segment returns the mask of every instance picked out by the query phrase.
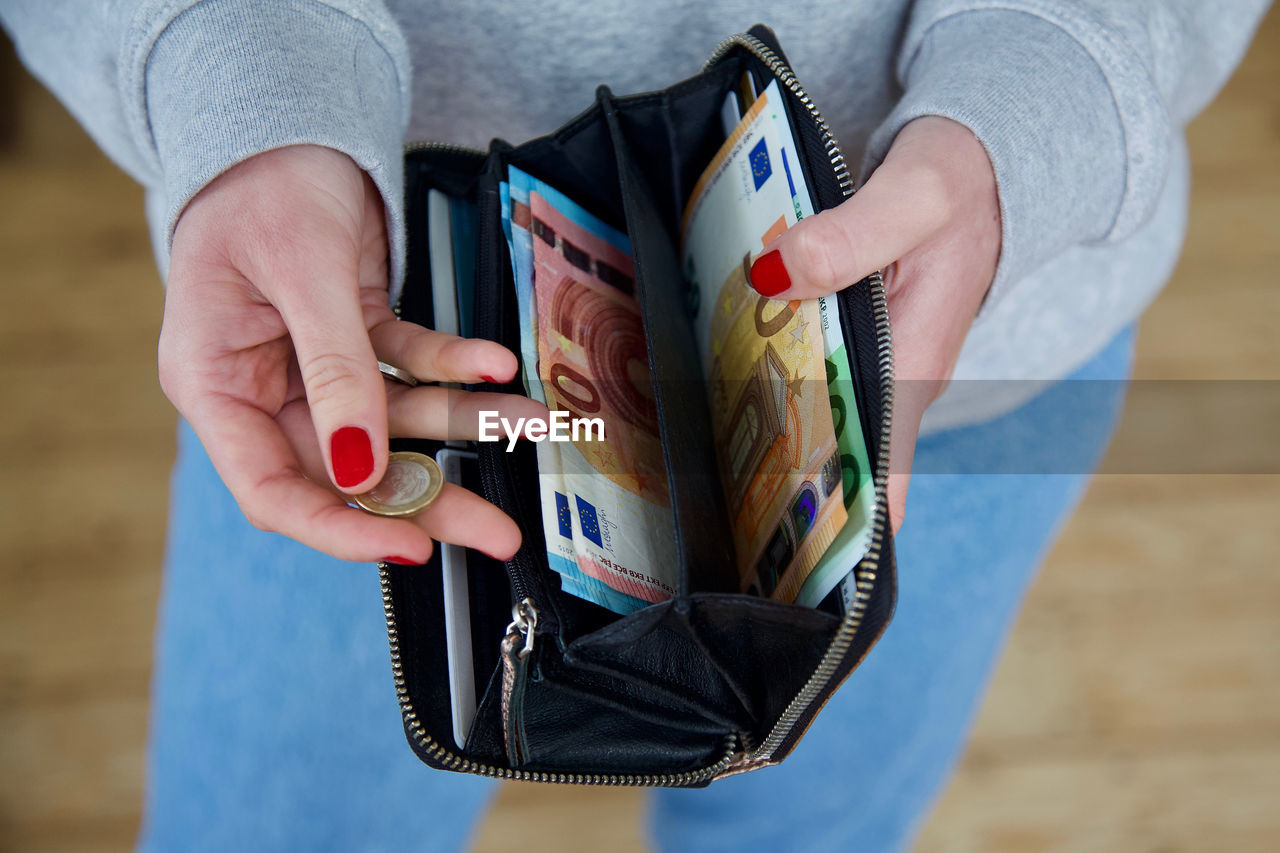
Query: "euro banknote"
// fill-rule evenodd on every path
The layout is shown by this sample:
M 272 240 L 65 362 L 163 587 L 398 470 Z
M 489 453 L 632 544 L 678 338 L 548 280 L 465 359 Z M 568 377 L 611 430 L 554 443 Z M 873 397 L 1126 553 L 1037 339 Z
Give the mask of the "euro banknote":
M 777 81 L 758 95 L 695 186 L 682 221 L 684 269 L 698 297 L 694 324 L 709 385 L 726 495 L 732 519 L 742 589 L 815 607 L 866 552 L 874 494 L 839 315 L 833 299 L 781 302 L 758 296 L 746 282 L 746 266 L 764 246 L 813 210 Z
M 582 573 L 577 567 L 577 547 L 574 539 L 581 540 L 562 475 L 563 464 L 558 443 L 543 441 L 535 444 L 539 476 L 540 505 L 548 564 L 561 575 L 563 591 L 622 613 L 630 612 L 643 604 Z M 529 193 L 533 178 L 512 167 L 509 182 L 502 182 L 499 187 L 501 218 L 513 270 L 520 338 L 521 378 L 528 396 L 545 404 L 545 397 L 538 373 L 538 332 L 533 280 L 535 272 L 529 203 Z
M 672 521 L 639 310 L 634 297 L 630 245 L 625 235 L 596 218 L 559 191 L 513 167 L 508 171 L 508 216 L 516 273 L 523 362 L 536 376 L 537 394 L 550 408 L 568 411 L 572 417 L 600 418 L 604 425 L 605 441 L 541 442 L 539 448 L 543 517 L 549 560 L 567 591 L 623 614 L 672 596 L 677 585 Z

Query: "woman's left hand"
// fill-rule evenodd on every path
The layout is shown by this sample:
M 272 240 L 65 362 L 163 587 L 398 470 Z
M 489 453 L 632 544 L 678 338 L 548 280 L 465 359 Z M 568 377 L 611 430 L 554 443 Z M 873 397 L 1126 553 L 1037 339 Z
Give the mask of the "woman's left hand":
M 950 119 L 927 115 L 902 127 L 885 159 L 858 192 L 841 205 L 801 221 L 769 245 L 751 267 L 752 286 L 764 295 L 781 299 L 804 299 L 827 295 L 884 268 L 893 335 L 896 385 L 888 492 L 890 521 L 895 532 L 902 523 L 914 449 L 923 412 L 944 389 L 974 318 L 993 279 L 1001 247 L 1001 220 L 994 173 L 985 149 L 969 129 Z

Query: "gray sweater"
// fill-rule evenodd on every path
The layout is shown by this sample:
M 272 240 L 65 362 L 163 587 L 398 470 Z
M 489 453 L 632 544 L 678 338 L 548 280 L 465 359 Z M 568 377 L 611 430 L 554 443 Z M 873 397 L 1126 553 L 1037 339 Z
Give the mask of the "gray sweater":
M 959 357 L 955 378 L 1052 381 L 1085 362 L 1140 313 L 1170 277 L 1185 230 L 1189 175 L 1183 126 L 1213 98 L 1239 61 L 1267 4 L 1264 0 L 871 0 L 801 4 L 742 0 L 651 0 L 621 4 L 552 0 L 4 0 L 0 16 L 28 67 L 56 93 L 114 161 L 148 187 L 148 215 L 162 272 L 174 224 L 189 199 L 219 172 L 257 152 L 293 143 L 317 143 L 344 151 L 372 175 L 385 199 L 391 235 L 393 290 L 398 288 L 404 249 L 401 155 L 402 141 L 428 139 L 483 146 L 495 134 L 515 143 L 551 131 L 590 103 L 597 83 L 623 94 L 661 88 L 696 72 L 720 39 L 760 21 L 773 26 L 797 73 L 864 177 L 882 159 L 900 126 L 926 113 L 951 117 L 975 131 L 994 164 L 1003 218 L 1003 244 L 995 282 Z M 925 418 L 927 430 L 978 421 L 1011 409 L 1035 391 L 1036 382 L 954 382 Z

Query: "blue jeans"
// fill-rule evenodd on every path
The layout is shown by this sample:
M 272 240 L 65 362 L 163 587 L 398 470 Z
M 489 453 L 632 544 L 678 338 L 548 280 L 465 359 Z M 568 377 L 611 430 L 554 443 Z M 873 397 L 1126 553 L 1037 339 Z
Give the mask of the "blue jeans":
M 150 850 L 461 850 L 495 789 L 490 780 L 429 770 L 414 757 L 404 739 L 393 690 L 377 575 L 372 567 L 343 563 L 247 525 L 189 428 L 182 428 L 174 478 L 167 566 L 158 628 L 145 825 L 140 846 Z M 961 753 L 968 727 L 1029 581 L 1080 495 L 1114 428 L 1123 400 L 1124 382 L 1067 383 L 1053 385 L 1022 408 L 992 422 L 924 437 L 918 446 L 905 526 L 897 540 L 900 590 L 896 616 L 877 647 L 828 704 L 794 753 L 780 766 L 718 782 L 704 790 L 656 792 L 651 799 L 651 835 L 662 850 L 751 851 L 897 850 L 907 845 Z M 1131 366 L 1133 335 L 1129 330 L 1074 375 L 1072 380 L 1125 379 Z

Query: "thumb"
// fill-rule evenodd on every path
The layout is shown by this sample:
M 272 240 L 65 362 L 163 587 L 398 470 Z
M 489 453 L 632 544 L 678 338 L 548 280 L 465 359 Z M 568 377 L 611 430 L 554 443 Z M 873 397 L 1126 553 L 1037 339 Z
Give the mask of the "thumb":
M 831 294 L 887 266 L 929 239 L 948 221 L 946 196 L 936 170 L 909 150 L 895 157 L 894 151 L 854 196 L 837 206 L 800 221 L 765 247 L 750 269 L 751 286 L 766 297 L 782 299 L 808 299 Z
M 307 264 L 301 281 L 277 289 L 276 306 L 290 332 L 318 440 L 333 483 L 348 493 L 360 493 L 376 484 L 384 472 L 388 454 L 388 433 L 385 388 L 362 314 L 354 258 L 347 264 Z

